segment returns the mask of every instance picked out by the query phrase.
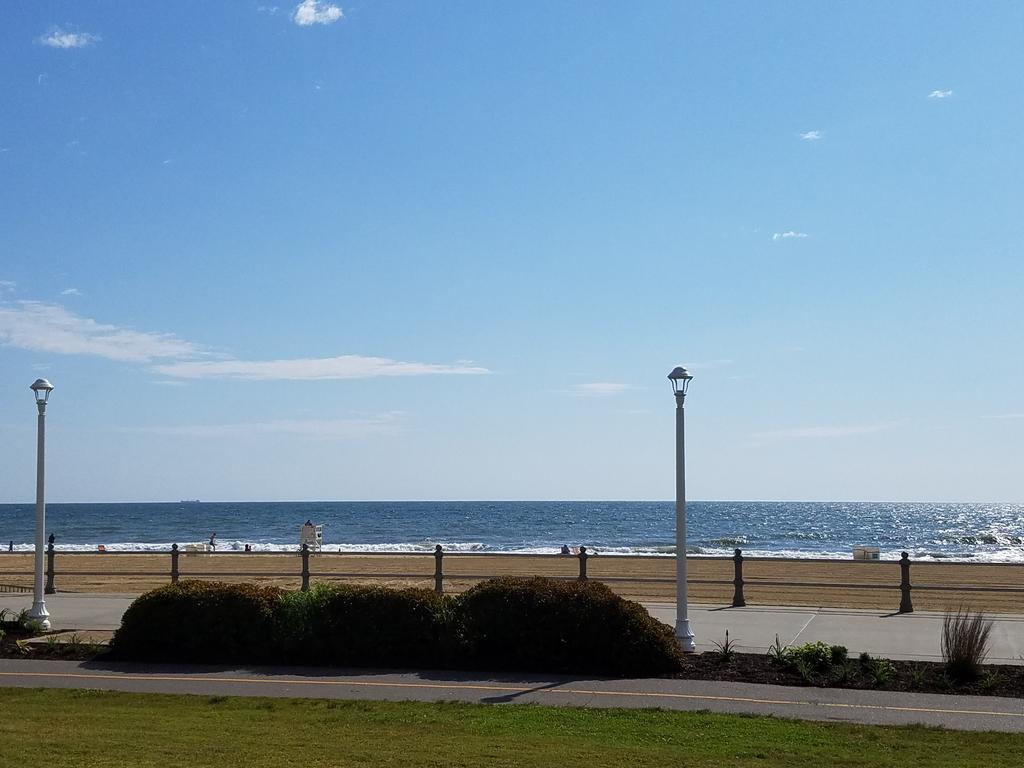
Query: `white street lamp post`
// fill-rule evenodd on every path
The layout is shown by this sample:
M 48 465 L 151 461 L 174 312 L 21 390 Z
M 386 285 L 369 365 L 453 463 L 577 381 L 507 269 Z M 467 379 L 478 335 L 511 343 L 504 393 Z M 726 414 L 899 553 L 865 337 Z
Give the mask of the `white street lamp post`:
M 45 455 L 45 411 L 48 398 L 54 387 L 45 379 L 38 379 L 29 387 L 34 391 L 38 412 L 37 452 L 36 519 L 35 546 L 34 601 L 28 617 L 38 621 L 44 630 L 50 630 L 49 615 L 45 605 L 43 576 L 44 570 L 45 503 L 44 497 Z
M 688 602 L 686 542 L 685 449 L 685 416 L 684 403 L 686 392 L 692 377 L 684 367 L 676 367 L 668 376 L 671 382 L 676 402 L 676 595 L 676 616 L 675 635 L 684 652 L 691 653 L 696 651 L 694 636 L 691 630 L 688 615 Z

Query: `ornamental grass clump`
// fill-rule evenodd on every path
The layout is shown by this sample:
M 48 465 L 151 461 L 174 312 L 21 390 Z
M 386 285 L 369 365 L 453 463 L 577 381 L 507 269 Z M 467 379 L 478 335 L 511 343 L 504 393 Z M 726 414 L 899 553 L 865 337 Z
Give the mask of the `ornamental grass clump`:
M 944 617 L 941 640 L 941 649 L 947 672 L 951 679 L 960 682 L 975 680 L 979 675 L 981 666 L 987 656 L 993 622 L 985 617 L 983 612 L 972 613 L 969 609 L 961 607 L 954 613 L 947 611 Z

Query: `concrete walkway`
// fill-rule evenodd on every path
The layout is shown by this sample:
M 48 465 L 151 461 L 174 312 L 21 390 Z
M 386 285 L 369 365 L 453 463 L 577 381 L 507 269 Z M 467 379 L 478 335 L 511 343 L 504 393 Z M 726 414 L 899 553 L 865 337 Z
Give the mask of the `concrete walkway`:
M 711 650 L 725 639 L 726 629 L 740 651 L 763 653 L 775 642 L 776 633 L 784 646 L 820 640 L 847 646 L 852 655 L 864 651 L 886 658 L 941 661 L 940 645 L 942 614 L 923 612 L 902 615 L 867 610 L 766 606 L 739 608 L 705 606 L 691 606 L 690 618 L 699 651 Z M 135 597 L 131 595 L 75 594 L 48 595 L 46 601 L 54 629 L 79 630 L 112 630 L 120 626 L 121 616 Z M 1024 615 L 991 615 L 994 622 L 989 663 L 1024 664 Z M 19 610 L 32 606 L 31 594 L 0 594 L 0 608 Z M 674 604 L 644 603 L 652 615 L 671 626 L 675 618 Z
M 388 673 L 370 670 L 347 671 L 332 669 L 263 667 L 245 668 L 127 664 L 108 662 L 69 662 L 0 659 L 0 687 L 95 689 L 152 693 L 405 701 L 457 701 L 486 704 L 534 704 L 562 706 L 644 708 L 770 715 L 802 719 L 882 725 L 921 724 L 955 729 L 1024 733 L 1024 700 L 1016 699 L 771 686 L 736 683 L 657 679 L 600 679 L 562 676 L 494 675 L 451 672 Z

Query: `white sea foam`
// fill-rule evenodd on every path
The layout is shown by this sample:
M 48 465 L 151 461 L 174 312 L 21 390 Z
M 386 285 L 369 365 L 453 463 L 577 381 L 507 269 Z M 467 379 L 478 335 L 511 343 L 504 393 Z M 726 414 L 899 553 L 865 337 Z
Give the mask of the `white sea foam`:
M 560 547 L 555 545 L 494 547 L 478 542 L 421 541 L 368 544 L 364 543 L 327 543 L 322 551 L 327 553 L 428 554 L 433 552 L 436 544 L 440 543 L 445 553 L 517 554 L 550 555 L 559 553 Z M 925 549 L 908 550 L 912 561 L 1000 563 L 1024 563 L 1024 548 L 1004 548 L 995 551 L 971 553 L 944 553 Z M 828 559 L 853 560 L 850 551 L 780 549 L 742 549 L 745 558 L 805 559 Z M 669 545 L 643 546 L 605 546 L 588 545 L 588 553 L 595 556 L 623 556 L 674 557 L 676 547 Z M 256 553 L 299 553 L 299 547 L 296 543 L 273 542 L 248 542 L 240 540 L 217 540 L 217 552 L 243 552 L 247 543 Z M 114 542 L 102 544 L 106 552 L 170 553 L 173 542 Z M 689 557 L 733 557 L 733 547 L 689 547 Z M 97 552 L 99 543 L 56 544 L 56 552 Z M 880 552 L 880 559 L 884 561 L 900 560 L 901 550 Z M 32 543 L 16 543 L 13 551 L 25 553 L 35 551 Z M 206 545 L 207 540 L 191 542 L 177 542 L 183 554 L 189 544 Z

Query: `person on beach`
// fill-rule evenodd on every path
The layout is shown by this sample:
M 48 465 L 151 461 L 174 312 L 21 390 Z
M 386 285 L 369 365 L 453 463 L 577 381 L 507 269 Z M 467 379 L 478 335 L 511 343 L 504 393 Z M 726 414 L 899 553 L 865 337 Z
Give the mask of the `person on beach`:
M 216 551 L 216 533 L 214 530 L 211 534 L 209 541 L 209 545 L 212 550 Z
M 571 554 L 570 548 L 567 544 L 563 544 L 560 551 L 560 554 L 565 555 Z

